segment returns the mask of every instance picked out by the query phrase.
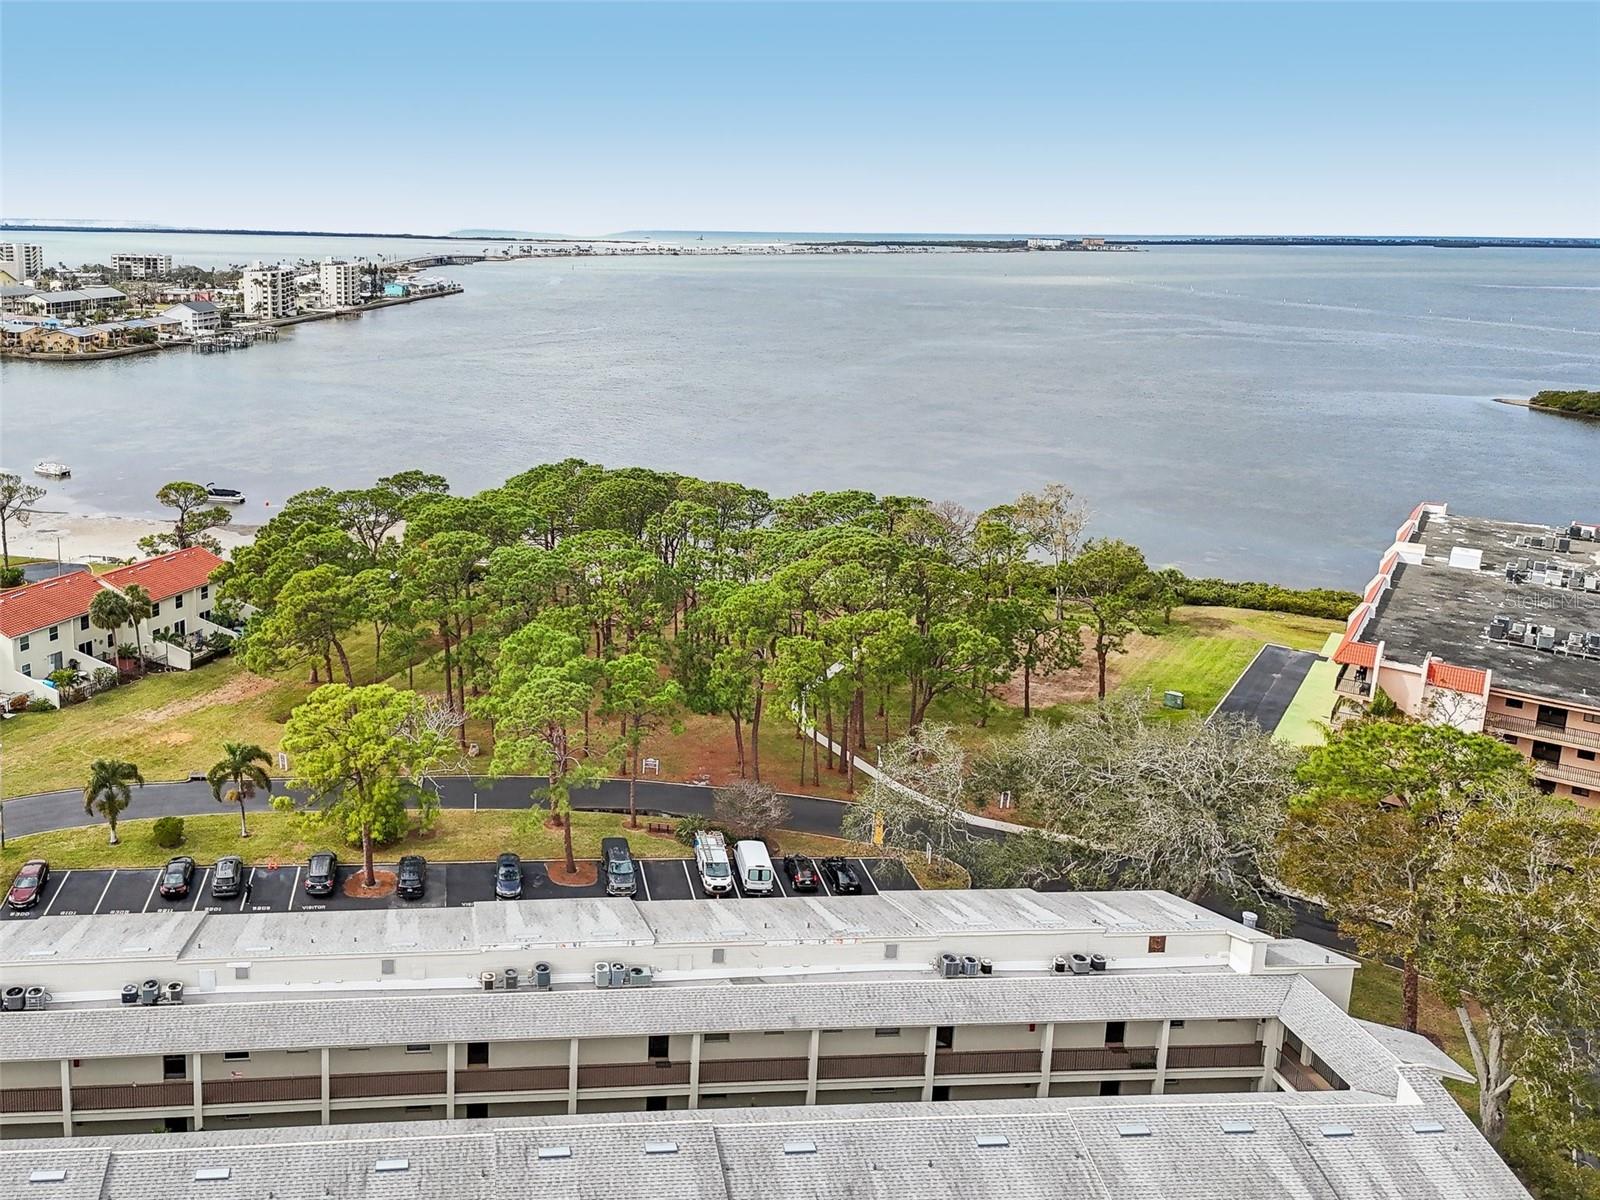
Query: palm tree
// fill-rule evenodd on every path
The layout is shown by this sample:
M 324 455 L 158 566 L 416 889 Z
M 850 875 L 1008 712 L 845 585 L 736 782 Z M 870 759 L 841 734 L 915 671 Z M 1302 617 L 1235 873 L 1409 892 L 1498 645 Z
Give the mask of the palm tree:
M 258 745 L 227 742 L 223 744 L 224 756 L 208 770 L 206 778 L 212 789 L 214 797 L 219 803 L 237 802 L 241 820 L 240 838 L 250 837 L 246 822 L 245 803 L 257 788 L 270 793 L 272 784 L 265 768 L 270 762 L 269 754 Z M 225 794 L 223 786 L 231 782 L 233 786 Z
M 94 627 L 108 631 L 114 647 L 116 643 L 116 630 L 130 623 L 131 617 L 130 606 L 122 593 L 108 588 L 100 591 L 92 599 L 89 606 L 89 618 Z M 111 657 L 115 658 L 116 653 L 114 648 Z
M 136 765 L 117 759 L 96 759 L 91 763 L 89 777 L 84 789 L 85 813 L 91 815 L 97 812 L 107 821 L 110 833 L 109 844 L 118 845 L 116 830 L 118 816 L 131 804 L 130 784 L 135 784 L 142 788 L 144 781 Z
M 147 591 L 141 585 L 131 584 L 122 592 L 128 609 L 129 619 L 132 622 L 135 634 L 135 643 L 139 648 L 141 674 L 143 669 L 143 644 L 139 624 L 153 615 L 154 605 Z

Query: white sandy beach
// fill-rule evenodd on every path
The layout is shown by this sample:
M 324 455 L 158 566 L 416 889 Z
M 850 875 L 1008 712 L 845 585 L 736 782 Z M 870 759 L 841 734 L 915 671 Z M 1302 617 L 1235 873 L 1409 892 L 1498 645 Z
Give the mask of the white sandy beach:
M 157 519 L 107 515 L 84 515 L 42 511 L 34 514 L 26 527 L 11 523 L 7 530 L 10 552 L 15 555 L 49 559 L 59 556 L 62 561 L 92 562 L 110 559 L 122 560 L 144 556 L 137 544 L 141 537 L 169 530 L 172 524 Z M 238 525 L 212 531 L 226 550 L 250 541 L 257 527 L 253 525 Z

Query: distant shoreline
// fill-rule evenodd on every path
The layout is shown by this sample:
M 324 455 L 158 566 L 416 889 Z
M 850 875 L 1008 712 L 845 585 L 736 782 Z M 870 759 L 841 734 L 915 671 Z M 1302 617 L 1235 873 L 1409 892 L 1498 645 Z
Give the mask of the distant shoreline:
M 1484 249 L 1600 249 L 1600 238 L 1380 236 L 1305 235 L 1301 236 L 1246 235 L 1108 235 L 1103 238 L 1107 245 L 1142 246 L 1329 247 Z M 645 240 L 639 235 L 622 234 L 597 237 L 484 235 L 191 227 L 152 228 L 139 226 L 32 224 L 0 222 L 0 232 L 115 233 L 149 236 L 195 235 L 406 240 L 475 243 L 490 242 L 595 243 Z M 799 231 L 767 234 L 711 230 L 719 237 L 792 237 L 814 245 L 867 245 L 962 246 L 971 248 L 989 244 L 999 246 L 1042 236 L 1052 238 L 1065 235 L 946 235 L 912 234 L 866 238 L 851 234 L 809 235 Z M 702 236 L 699 231 L 659 231 L 686 238 Z

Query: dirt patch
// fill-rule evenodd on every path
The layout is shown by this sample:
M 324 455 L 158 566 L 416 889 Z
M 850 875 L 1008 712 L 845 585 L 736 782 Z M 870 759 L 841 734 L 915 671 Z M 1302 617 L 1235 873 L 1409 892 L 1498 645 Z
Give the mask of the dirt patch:
M 561 886 L 587 886 L 595 884 L 598 878 L 598 868 L 596 863 L 591 861 L 578 861 L 574 872 L 567 872 L 565 860 L 556 860 L 546 864 L 547 875 L 552 883 Z
M 1097 699 L 1098 695 L 1098 669 L 1090 644 L 1084 644 L 1080 666 L 1064 671 L 1033 675 L 1030 688 L 1032 707 L 1036 709 L 1063 703 L 1073 703 Z M 1128 652 L 1124 655 L 1111 655 L 1107 665 L 1107 693 L 1115 690 L 1129 665 L 1142 661 L 1151 651 L 1159 639 L 1135 632 L 1127 640 Z M 1021 670 L 996 689 L 996 694 L 1005 704 L 1021 709 L 1023 701 L 1023 676 Z
M 143 724 L 154 725 L 171 721 L 198 711 L 241 703 L 277 687 L 277 681 L 247 672 L 241 672 L 220 687 L 202 694 L 173 701 L 160 707 L 132 714 L 128 719 Z
M 341 888 L 342 894 L 349 898 L 364 899 L 382 898 L 394 894 L 396 887 L 396 876 L 394 872 L 382 870 L 374 870 L 375 885 L 368 887 L 365 882 L 366 876 L 364 869 L 359 869 L 344 882 Z

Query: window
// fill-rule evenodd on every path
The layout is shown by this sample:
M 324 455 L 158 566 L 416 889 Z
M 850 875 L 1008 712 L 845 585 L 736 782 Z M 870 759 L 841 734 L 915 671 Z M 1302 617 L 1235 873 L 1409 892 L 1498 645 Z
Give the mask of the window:
M 717 947 L 712 949 L 712 964 L 723 964 L 726 960 L 726 952 L 724 948 Z
M 1099 1095 L 1104 1096 L 1116 1096 L 1120 1094 L 1120 1081 L 1112 1080 L 1109 1080 L 1100 1082 L 1099 1089 Z
M 48 641 L 54 642 L 59 640 L 59 625 L 52 625 L 49 630 Z
M 25 676 L 31 677 L 31 664 L 25 663 L 20 666 L 20 673 Z
M 1576 751 L 1578 759 L 1586 761 L 1596 761 L 1596 752 L 1581 749 Z
M 1520 709 L 1524 708 L 1524 703 L 1521 699 L 1507 698 L 1503 701 L 1507 709 Z
M 1575 797 L 1586 798 L 1591 795 L 1590 789 L 1578 786 L 1572 787 L 1572 793 Z
M 89 616 L 85 615 L 80 617 L 79 622 L 79 626 L 80 630 L 88 630 L 90 627 L 90 621 Z
M 248 980 L 250 977 L 250 964 L 234 964 L 234 976 L 235 980 Z
M 202 620 L 211 620 L 211 610 L 202 610 L 199 615 Z
M 187 1057 L 182 1054 L 163 1055 L 163 1080 L 181 1080 L 185 1078 L 187 1070 Z
M 1126 1032 L 1126 1023 L 1121 1021 L 1108 1021 L 1105 1026 L 1105 1045 L 1110 1046 L 1120 1046 L 1124 1044 Z
M 667 1096 L 651 1096 L 646 1098 L 646 1107 L 645 1111 L 666 1111 L 667 1107 Z
M 884 946 L 884 960 L 894 960 L 898 959 L 898 944 L 892 943 L 886 943 Z
M 223 1053 L 223 1058 L 225 1062 L 244 1062 L 250 1060 L 250 1053 L 246 1051 L 229 1051 Z
M 726 1032 L 720 1032 L 718 1033 L 707 1033 L 703 1034 L 702 1039 L 703 1043 L 728 1043 L 730 1040 L 730 1034 Z
M 405 1047 L 405 1053 L 412 1054 L 426 1054 L 431 1053 L 432 1048 L 430 1043 L 422 1043 L 420 1044 L 407 1044 Z
M 1166 935 L 1151 935 L 1148 939 L 1148 953 L 1155 954 L 1164 953 L 1166 949 Z
M 936 1027 L 936 1048 L 953 1049 L 955 1030 L 954 1026 L 943 1025 Z
M 899 1037 L 902 1030 L 898 1027 L 879 1027 L 874 1030 L 874 1036 L 880 1038 Z
M 184 634 L 186 631 L 186 624 L 184 620 L 177 620 L 172 627 L 174 632 L 180 635 Z
M 647 1040 L 647 1056 L 651 1058 L 665 1058 L 669 1056 L 669 1037 L 665 1035 L 650 1035 Z
M 179 593 L 174 599 L 174 609 L 182 609 L 184 597 L 182 593 Z
M 202 585 L 199 590 L 199 595 L 201 599 L 205 599 L 209 598 L 209 585 Z
M 395 960 L 390 958 L 380 960 L 380 975 L 393 975 L 395 972 Z
M 470 1103 L 465 1106 L 466 1110 L 465 1115 L 467 1119 L 487 1119 L 489 1106 L 487 1102 L 482 1103 Z
M 467 1066 L 487 1066 L 489 1062 L 489 1044 L 485 1042 L 468 1042 L 467 1047 Z
M 1181 1019 L 1176 1019 L 1171 1021 L 1170 1022 L 1170 1028 L 1176 1029 L 1185 1027 L 1185 1020 Z
M 154 617 L 158 615 L 160 610 L 159 606 L 159 602 L 154 602 L 151 607 L 150 616 Z
M 27 651 L 30 647 L 30 639 L 29 635 L 23 635 L 19 638 L 18 647 L 20 651 Z

